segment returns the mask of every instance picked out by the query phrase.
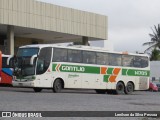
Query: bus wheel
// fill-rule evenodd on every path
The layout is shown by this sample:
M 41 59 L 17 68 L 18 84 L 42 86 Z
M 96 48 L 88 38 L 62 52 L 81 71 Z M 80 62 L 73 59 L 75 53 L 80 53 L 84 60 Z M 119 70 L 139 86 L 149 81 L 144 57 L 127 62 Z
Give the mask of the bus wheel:
M 131 94 L 134 90 L 134 85 L 130 82 L 128 82 L 125 88 L 125 92 L 124 90 L 125 94 Z
M 96 91 L 95 89 L 96 93 L 101 94 L 105 94 L 106 92 L 106 90 L 102 90 L 96 89 Z
M 53 92 L 57 93 L 61 92 L 62 88 L 62 81 L 60 79 L 56 79 L 53 85 Z
M 33 88 L 34 90 L 34 92 L 41 92 L 43 90 L 40 88 Z
M 122 82 L 118 82 L 116 86 L 116 93 L 119 94 L 124 94 L 124 88 L 125 90 L 124 85 Z

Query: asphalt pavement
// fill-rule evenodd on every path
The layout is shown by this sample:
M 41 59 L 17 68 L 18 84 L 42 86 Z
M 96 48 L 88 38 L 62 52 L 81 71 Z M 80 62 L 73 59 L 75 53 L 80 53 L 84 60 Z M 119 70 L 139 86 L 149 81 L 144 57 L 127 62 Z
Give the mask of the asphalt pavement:
M 64 90 L 60 93 L 53 93 L 52 90 L 43 90 L 43 91 L 39 93 L 35 93 L 32 88 L 22 88 L 4 87 L 0 87 L 0 111 L 160 111 L 160 92 L 138 91 L 137 91 L 130 95 L 118 95 L 102 94 L 98 94 L 93 90 Z M 88 118 L 63 118 L 66 119 L 70 119 L 87 120 L 91 118 Z M 137 119 L 142 119 L 147 120 L 152 118 L 148 117 L 150 118 L 136 118 Z M 4 120 L 6 118 L 0 118 L 0 119 Z M 97 118 L 100 119 L 106 119 L 106 118 Z M 107 120 L 111 119 L 113 118 L 107 118 Z M 121 118 L 123 119 L 127 119 L 129 118 Z M 92 118 L 93 119 L 98 119 L 96 118 Z M 53 118 L 51 119 L 55 119 L 57 118 Z M 131 119 L 135 119 L 135 118 L 131 118 Z M 52 118 L 47 118 L 50 119 Z M 155 118 L 158 119 L 160 118 Z

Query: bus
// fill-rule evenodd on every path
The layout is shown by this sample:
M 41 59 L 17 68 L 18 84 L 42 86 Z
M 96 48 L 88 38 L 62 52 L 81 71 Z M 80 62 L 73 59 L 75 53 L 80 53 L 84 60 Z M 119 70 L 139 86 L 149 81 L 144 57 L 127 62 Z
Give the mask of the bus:
M 125 52 L 116 52 L 108 51 L 104 49 L 95 47 L 85 46 L 65 46 L 44 44 L 44 45 L 39 44 L 35 45 L 28 45 L 20 47 L 18 50 L 15 62 L 14 74 L 13 81 L 13 86 L 33 88 L 34 92 L 40 92 L 44 89 L 52 89 L 55 93 L 59 92 L 63 89 L 92 89 L 101 94 L 107 93 L 112 94 L 110 93 L 123 94 L 130 94 L 136 90 L 147 90 L 149 87 L 149 80 L 150 68 L 149 57 L 144 54 L 133 54 Z
M 0 50 L 0 83 L 1 81 L 1 77 L 2 65 L 2 52 Z
M 0 82 L 0 86 L 12 86 L 12 81 L 13 69 L 8 63 L 7 65 L 7 60 L 13 57 L 11 56 L 13 55 L 6 55 L 2 54 L 1 57 L 1 66 L 0 75 L 1 77 Z

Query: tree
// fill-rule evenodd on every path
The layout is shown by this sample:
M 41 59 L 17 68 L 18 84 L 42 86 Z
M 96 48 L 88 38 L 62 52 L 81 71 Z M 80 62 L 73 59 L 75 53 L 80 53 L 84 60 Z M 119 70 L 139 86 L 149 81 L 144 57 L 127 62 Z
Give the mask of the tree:
M 156 49 L 152 50 L 150 58 L 151 62 L 152 61 L 160 60 L 160 51 Z
M 150 46 L 143 52 L 149 51 L 147 50 L 160 49 L 160 24 L 158 24 L 157 28 L 154 24 L 154 30 L 151 28 L 153 32 L 153 34 L 149 34 L 150 38 L 151 36 L 151 41 L 149 42 L 144 43 L 143 46 L 148 45 Z

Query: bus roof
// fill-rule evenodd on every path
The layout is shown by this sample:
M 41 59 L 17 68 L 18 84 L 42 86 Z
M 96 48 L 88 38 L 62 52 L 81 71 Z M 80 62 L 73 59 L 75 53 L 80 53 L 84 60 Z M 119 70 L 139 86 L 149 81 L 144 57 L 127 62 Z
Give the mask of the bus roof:
M 145 56 L 150 57 L 146 54 L 141 54 L 133 53 L 129 53 L 125 51 L 126 52 L 122 52 L 110 51 L 104 48 L 99 47 L 87 46 L 80 45 L 66 46 L 59 45 L 53 44 L 36 44 L 32 45 L 28 45 L 19 47 L 22 48 L 41 48 L 39 49 L 46 47 L 53 47 L 60 48 L 73 49 L 84 50 L 95 51 L 100 52 L 115 53 L 119 54 L 134 55 L 141 56 Z

